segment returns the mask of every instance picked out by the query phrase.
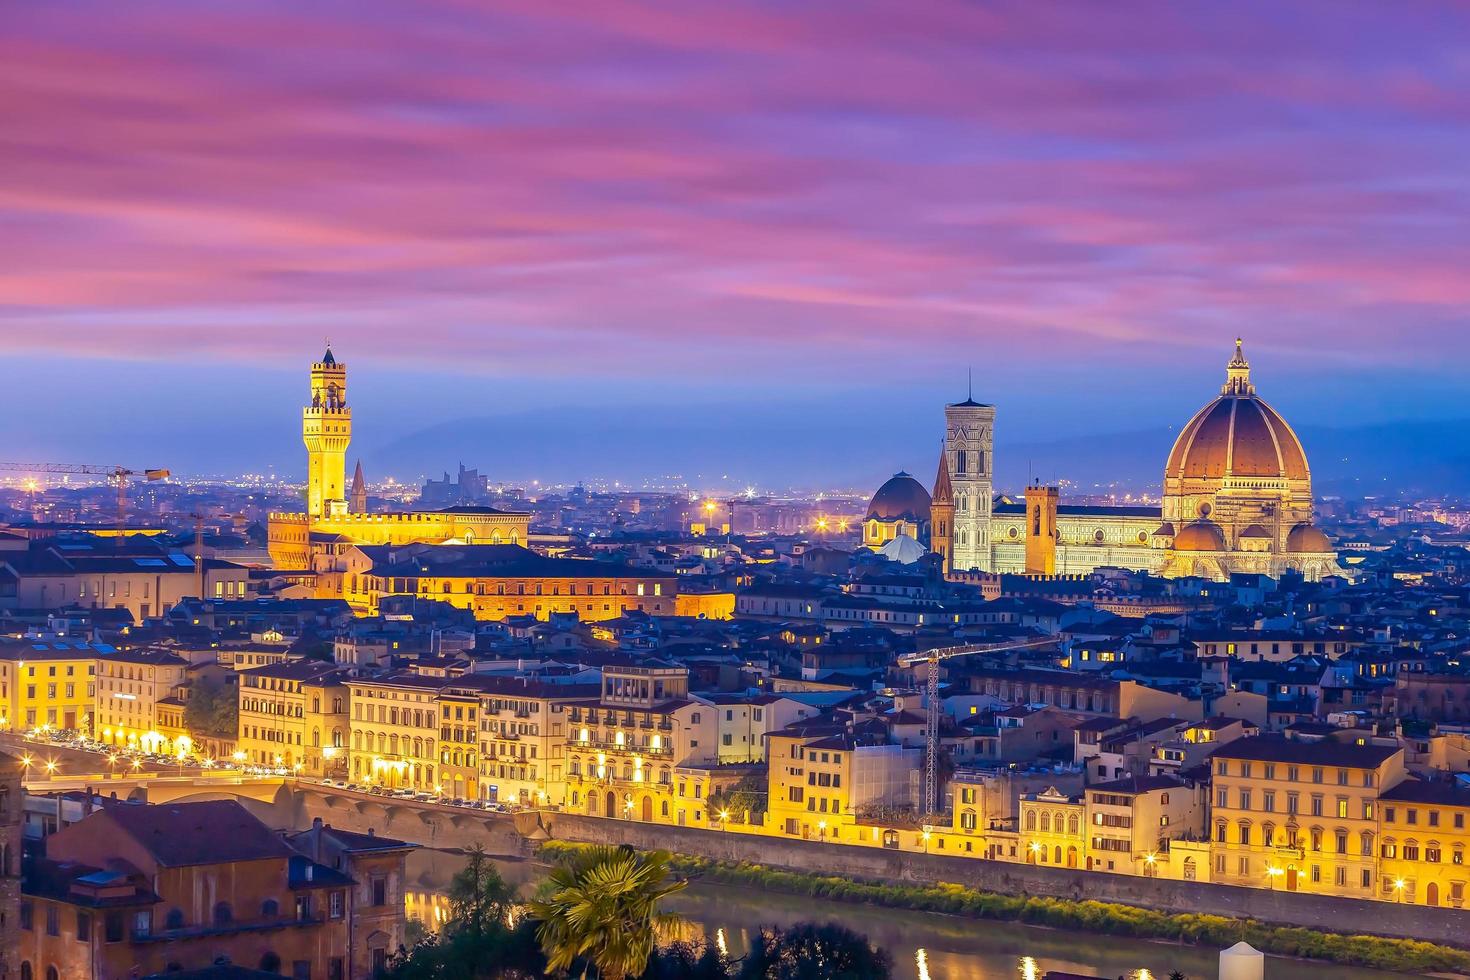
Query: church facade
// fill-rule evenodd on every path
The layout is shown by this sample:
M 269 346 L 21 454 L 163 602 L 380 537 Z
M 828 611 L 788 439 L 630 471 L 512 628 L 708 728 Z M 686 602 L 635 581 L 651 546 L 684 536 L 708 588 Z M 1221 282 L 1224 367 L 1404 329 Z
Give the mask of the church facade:
M 352 415 L 347 399 L 347 365 L 336 360 L 330 347 L 310 371 L 310 401 L 303 411 L 302 433 L 309 460 L 304 512 L 270 514 L 267 545 L 274 565 L 277 569 L 334 571 L 353 545 L 404 545 L 417 543 L 528 544 L 530 514 L 479 506 L 459 506 L 421 513 L 368 513 L 366 487 L 359 463 L 350 491 L 345 480 L 345 460 L 352 433 Z
M 1311 580 L 1342 573 L 1332 543 L 1314 523 L 1310 472 L 1302 445 L 1288 423 L 1257 394 L 1239 339 L 1218 396 L 1198 411 L 1180 433 L 1166 461 L 1161 506 L 1097 506 L 1064 504 L 1056 487 L 1030 486 L 1021 500 L 991 493 L 995 408 L 969 399 L 946 407 L 946 437 L 932 501 L 940 517 L 931 521 L 930 548 L 944 559 L 945 571 L 1080 576 L 1101 567 L 1121 567 L 1173 577 L 1196 576 L 1220 581 L 1242 571 L 1277 576 L 1292 570 Z

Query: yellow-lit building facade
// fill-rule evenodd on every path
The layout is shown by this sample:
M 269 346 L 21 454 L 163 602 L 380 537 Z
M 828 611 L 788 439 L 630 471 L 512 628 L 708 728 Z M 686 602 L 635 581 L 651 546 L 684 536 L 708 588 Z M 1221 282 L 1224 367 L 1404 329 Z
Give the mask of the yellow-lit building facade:
M 1072 868 L 1087 868 L 1088 817 L 1085 798 L 1071 797 L 1050 787 L 1040 793 L 1023 796 L 1019 801 L 1019 820 L 1021 839 L 1024 843 L 1022 854 L 1026 863 Z
M 429 793 L 443 793 L 439 769 L 440 710 L 437 696 L 446 679 L 405 674 L 376 678 L 356 678 L 348 680 L 350 720 L 349 779 L 361 785 L 406 788 Z
M 553 614 L 573 614 L 586 623 L 617 618 L 633 610 L 658 617 L 677 614 L 678 577 L 616 563 L 583 559 L 546 557 L 521 547 L 463 545 L 436 547 L 419 545 L 396 549 L 385 546 L 355 546 L 344 554 L 341 595 L 360 615 L 376 615 L 384 596 L 413 595 L 471 610 L 478 620 L 498 620 L 526 615 L 545 620 Z
M 1199 790 L 1168 776 L 1118 778 L 1085 789 L 1087 834 L 1085 866 L 1089 869 L 1154 877 L 1159 876 L 1174 838 L 1199 839 L 1203 834 L 1205 809 Z
M 348 673 L 336 665 L 314 660 L 298 660 L 241 671 L 239 679 L 239 732 L 236 748 L 236 759 L 247 764 L 272 768 L 283 768 L 317 778 L 346 772 L 348 733 Z
M 706 805 L 711 786 L 711 768 L 716 760 L 717 724 L 715 706 L 688 694 L 688 669 L 671 665 L 631 665 L 605 666 L 600 697 L 569 705 L 568 715 L 566 808 L 582 813 L 688 826 L 707 826 Z
M 569 720 L 575 709 L 581 717 L 584 705 L 600 696 L 598 684 L 553 684 L 535 681 L 499 680 L 480 694 L 481 795 L 486 800 L 531 805 L 563 806 L 567 799 L 567 760 Z
M 1448 781 L 1430 783 L 1406 779 L 1384 792 L 1379 798 L 1379 864 L 1376 896 L 1379 900 L 1464 909 L 1470 882 L 1470 866 L 1466 865 L 1470 844 L 1470 790 Z
M 302 435 L 309 461 L 304 512 L 274 513 L 269 516 L 268 547 L 275 568 L 333 572 L 344 547 L 353 544 L 387 544 L 462 542 L 525 544 L 529 540 L 529 514 L 486 507 L 454 507 L 432 512 L 370 514 L 352 511 L 345 462 L 352 431 L 352 416 L 347 397 L 347 368 L 329 349 L 310 369 L 309 403 L 303 408 Z
M 474 690 L 441 690 L 436 700 L 440 717 L 439 732 L 439 767 L 437 787 L 441 794 L 452 799 L 480 799 L 479 738 L 479 724 L 480 698 Z
M 1381 793 L 1404 779 L 1403 751 L 1396 747 L 1331 741 L 1304 742 L 1273 738 L 1244 738 L 1228 743 L 1214 754 L 1211 819 L 1212 882 L 1367 899 L 1378 897 L 1377 862 Z
M 912 774 L 922 766 L 921 751 L 887 743 L 883 731 L 851 731 L 840 725 L 799 723 L 768 735 L 768 811 L 765 824 L 771 833 L 808 839 L 844 841 L 868 844 L 880 841 L 880 827 L 858 826 L 859 812 L 865 805 L 902 806 L 913 803 L 910 791 Z
M 42 643 L 0 642 L 0 729 L 19 732 L 29 732 L 38 728 L 75 730 L 89 734 L 93 731 L 96 661 L 108 651 L 87 644 L 54 642 Z
M 115 652 L 96 660 L 96 712 L 95 733 L 99 741 L 126 751 L 189 755 L 194 743 L 184 726 L 182 704 L 178 695 L 187 678 L 188 662 L 169 651 L 145 650 Z

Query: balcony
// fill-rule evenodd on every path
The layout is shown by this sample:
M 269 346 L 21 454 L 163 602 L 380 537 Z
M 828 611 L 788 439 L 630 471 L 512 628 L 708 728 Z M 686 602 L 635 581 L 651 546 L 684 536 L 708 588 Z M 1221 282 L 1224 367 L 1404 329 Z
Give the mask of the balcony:
M 571 750 L 595 751 L 630 757 L 635 756 L 671 757 L 673 753 L 673 745 L 665 745 L 658 747 L 623 744 L 599 740 L 575 741 L 568 744 Z

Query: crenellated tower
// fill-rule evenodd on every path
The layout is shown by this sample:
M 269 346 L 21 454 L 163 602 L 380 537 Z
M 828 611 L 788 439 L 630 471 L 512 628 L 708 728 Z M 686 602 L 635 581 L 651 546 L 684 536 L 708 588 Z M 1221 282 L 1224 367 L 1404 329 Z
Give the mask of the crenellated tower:
M 345 454 L 351 439 L 351 412 L 346 400 L 346 365 L 336 362 L 329 345 L 321 360 L 312 365 L 310 379 L 310 404 L 303 409 L 303 438 L 308 454 L 307 515 L 313 519 L 343 514 L 347 508 L 345 466 Z

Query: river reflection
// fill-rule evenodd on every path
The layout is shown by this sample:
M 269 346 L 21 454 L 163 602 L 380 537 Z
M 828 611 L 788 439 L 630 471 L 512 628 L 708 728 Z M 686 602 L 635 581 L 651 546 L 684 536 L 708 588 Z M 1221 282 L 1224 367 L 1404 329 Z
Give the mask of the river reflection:
M 668 907 L 685 918 L 684 938 L 712 941 L 733 958 L 745 955 L 763 925 L 786 926 L 802 921 L 834 921 L 865 935 L 892 955 L 896 980 L 1041 980 L 1049 970 L 1130 980 L 1161 980 L 1177 969 L 1193 980 L 1217 976 L 1219 952 L 1189 946 L 1073 933 L 1032 926 L 839 903 L 697 881 L 669 901 Z M 409 853 L 408 913 L 433 930 L 442 922 L 448 906 L 443 897 L 453 876 L 463 865 L 463 856 L 424 848 Z M 1269 958 L 1265 980 L 1386 980 L 1401 974 Z M 496 860 L 502 875 L 528 895 L 545 875 L 545 869 L 529 862 Z

